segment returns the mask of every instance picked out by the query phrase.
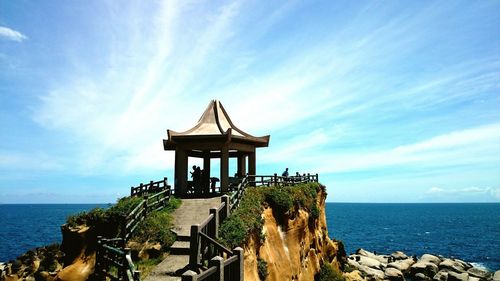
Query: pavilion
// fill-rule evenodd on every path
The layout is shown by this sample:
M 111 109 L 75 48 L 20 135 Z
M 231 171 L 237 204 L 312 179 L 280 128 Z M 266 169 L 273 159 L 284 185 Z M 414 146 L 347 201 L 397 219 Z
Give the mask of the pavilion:
M 201 181 L 201 188 L 207 191 L 210 183 L 210 160 L 214 158 L 220 158 L 220 188 L 221 192 L 226 192 L 228 188 L 230 179 L 229 174 L 229 158 L 237 158 L 237 177 L 242 177 L 248 174 L 255 175 L 256 171 L 256 148 L 261 147 L 268 147 L 270 136 L 256 137 L 244 132 L 234 125 L 221 103 L 217 100 L 212 100 L 204 112 L 196 125 L 192 128 L 184 132 L 177 132 L 167 129 L 168 139 L 163 140 L 165 150 L 175 151 L 175 165 L 174 172 L 175 176 L 174 183 L 175 193 L 182 196 L 188 193 L 188 157 L 195 157 L 203 159 L 203 175 Z

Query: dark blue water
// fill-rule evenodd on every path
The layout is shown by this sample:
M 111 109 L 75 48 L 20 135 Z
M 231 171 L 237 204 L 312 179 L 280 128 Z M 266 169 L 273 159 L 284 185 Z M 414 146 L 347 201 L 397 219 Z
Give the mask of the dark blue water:
M 85 204 L 27 204 L 11 205 L 7 204 L 5 205 L 0 205 L 0 262 L 4 262 L 13 259 L 31 249 L 42 246 L 54 243 L 61 243 L 62 238 L 60 226 L 65 223 L 67 216 L 98 207 L 104 207 L 107 205 Z
M 467 203 L 461 204 L 386 204 L 326 203 L 326 212 L 328 228 L 330 237 L 343 241 L 346 247 L 346 253 L 353 253 L 357 248 L 362 248 L 380 253 L 390 253 L 397 250 L 401 250 L 408 254 L 420 256 L 425 253 L 440 254 L 444 256 L 455 257 L 485 267 L 490 270 L 500 270 L 500 204 Z

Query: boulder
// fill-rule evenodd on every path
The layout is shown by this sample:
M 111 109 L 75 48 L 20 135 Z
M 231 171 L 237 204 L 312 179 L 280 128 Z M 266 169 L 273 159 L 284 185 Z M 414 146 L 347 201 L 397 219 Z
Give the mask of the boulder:
M 439 271 L 438 273 L 434 275 L 433 280 L 436 281 L 447 281 L 448 277 L 448 272 L 446 271 Z
M 363 265 L 359 265 L 361 266 L 357 269 L 361 272 L 364 273 L 368 280 L 384 280 L 384 278 L 385 276 L 383 271 L 375 269 Z
M 381 270 L 386 267 L 379 262 L 379 261 L 370 257 L 359 255 L 353 255 L 357 262 L 362 265 L 372 268 L 380 270 Z
M 408 259 L 408 256 L 404 253 L 400 251 L 395 251 L 397 252 L 393 252 L 390 256 L 395 260 L 403 260 Z
M 388 267 L 394 268 L 406 274 L 408 271 L 409 273 L 410 267 L 416 262 L 411 258 L 406 258 L 408 259 L 394 261 L 394 262 L 389 263 L 387 266 Z
M 438 272 L 438 267 L 437 265 L 433 263 L 428 261 L 423 261 L 421 260 L 411 266 L 411 273 L 412 275 L 416 275 L 417 273 L 421 273 L 427 276 L 432 277 Z
M 386 279 L 393 281 L 405 281 L 403 273 L 401 271 L 394 268 L 386 268 L 384 272 L 385 276 L 385 280 Z
M 448 281 L 468 281 L 469 276 L 468 275 L 468 274 L 464 272 L 465 273 L 458 273 L 451 271 L 449 272 L 448 273 Z
M 422 273 L 419 273 L 415 274 L 412 278 L 413 281 L 430 281 L 431 279 L 431 278 Z
M 445 270 L 452 271 L 458 273 L 462 273 L 466 272 L 466 270 L 463 264 L 463 263 L 450 259 L 444 259 L 439 265 L 439 269 L 441 270 Z
M 358 249 L 356 252 L 356 254 L 374 259 L 378 261 L 383 264 L 387 264 L 389 256 L 377 255 L 374 253 L 367 251 L 363 249 Z
M 464 268 L 466 270 L 471 269 L 469 268 L 473 268 L 473 265 L 469 263 L 459 259 L 452 258 L 452 260 L 456 262 L 461 264 Z
M 493 281 L 500 281 L 500 270 L 498 270 L 494 273 L 493 277 Z
M 473 277 L 476 277 L 482 279 L 490 279 L 492 274 L 489 272 L 485 270 L 473 267 L 467 270 L 467 272 L 469 275 L 469 279 Z
M 430 262 L 436 265 L 440 265 L 439 264 L 441 261 L 442 260 L 438 257 L 433 255 L 427 254 L 423 254 L 425 255 L 422 255 L 419 261 L 419 262 L 421 261 L 426 262 Z
M 477 277 L 474 277 L 469 275 L 468 281 L 480 281 L 481 279 Z

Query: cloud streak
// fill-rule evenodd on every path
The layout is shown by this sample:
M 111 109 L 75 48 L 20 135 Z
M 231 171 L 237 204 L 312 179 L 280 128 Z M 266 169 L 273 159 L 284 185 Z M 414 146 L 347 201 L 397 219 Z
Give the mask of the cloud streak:
M 5 26 L 0 26 L 0 38 L 5 38 L 3 39 L 19 42 L 21 42 L 28 39 L 28 37 L 20 32 Z

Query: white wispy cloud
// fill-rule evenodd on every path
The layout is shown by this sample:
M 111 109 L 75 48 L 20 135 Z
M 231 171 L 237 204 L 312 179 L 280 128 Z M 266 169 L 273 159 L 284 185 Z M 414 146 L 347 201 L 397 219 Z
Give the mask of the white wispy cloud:
M 313 152 L 318 150 L 310 146 L 291 151 L 289 147 L 300 146 L 301 141 L 292 140 L 288 142 L 284 142 L 281 148 L 273 152 L 272 156 L 266 160 L 284 163 L 290 162 L 299 163 L 303 167 L 307 167 L 312 171 L 318 171 L 322 173 L 338 173 L 362 171 L 370 171 L 392 167 L 444 167 L 460 165 L 470 165 L 490 163 L 494 164 L 500 156 L 500 124 L 489 125 L 452 132 L 436 136 L 426 140 L 410 144 L 402 145 L 389 149 L 357 152 L 357 151 L 348 152 L 336 151 L 333 147 L 321 153 Z M 323 138 L 316 138 L 314 132 L 305 144 L 320 145 Z
M 28 37 L 20 32 L 5 26 L 0 26 L 0 38 L 4 38 L 5 39 L 14 41 L 21 42 L 28 39 Z
M 309 170 L 324 173 L 363 171 L 399 166 L 444 166 L 456 164 L 491 163 L 498 152 L 499 126 L 493 125 L 453 131 L 435 131 L 432 136 L 420 141 L 397 140 L 380 145 L 390 128 L 384 119 L 411 116 L 426 118 L 409 112 L 438 108 L 451 102 L 464 102 L 478 94 L 481 85 L 495 90 L 494 60 L 486 64 L 481 60 L 455 62 L 444 68 L 423 71 L 410 79 L 398 69 L 389 71 L 391 63 L 404 64 L 416 53 L 432 44 L 434 38 L 422 28 L 428 21 L 440 16 L 432 7 L 410 17 L 407 13 L 386 22 L 383 13 L 374 16 L 371 9 L 361 9 L 356 17 L 367 20 L 366 26 L 348 25 L 309 44 L 304 38 L 291 37 L 272 45 L 254 49 L 253 44 L 271 33 L 295 6 L 287 4 L 276 8 L 274 14 L 252 30 L 244 23 L 260 16 L 246 13 L 248 3 L 236 1 L 223 6 L 199 10 L 196 5 L 183 1 L 168 1 L 153 9 L 153 13 L 144 15 L 131 8 L 124 16 L 111 4 L 115 20 L 126 18 L 103 45 L 110 45 L 109 61 L 105 68 L 94 72 L 73 73 L 55 85 L 41 97 L 40 107 L 35 110 L 33 119 L 44 127 L 66 132 L 75 138 L 83 150 L 78 163 L 85 172 L 102 171 L 104 166 L 131 171 L 137 169 L 159 170 L 172 166 L 171 154 L 162 151 L 160 140 L 166 136 L 166 129 L 183 130 L 194 124 L 210 99 L 220 99 L 238 126 L 256 135 L 297 130 L 304 120 L 314 119 L 320 124 L 311 126 L 305 136 L 292 135 L 258 158 L 265 163 L 299 162 Z M 334 149 L 342 132 L 339 128 L 347 128 L 361 135 L 342 135 L 342 143 L 347 138 L 377 138 L 372 142 L 379 142 L 378 147 L 365 146 L 362 151 L 352 148 L 339 152 Z M 124 54 L 132 54 L 133 68 Z M 76 55 L 73 59 L 79 64 L 87 64 Z M 364 123 L 379 122 L 373 129 Z
M 456 197 L 462 197 L 466 198 L 468 196 L 486 196 L 491 197 L 497 200 L 500 200 L 500 188 L 487 187 L 483 187 L 471 186 L 473 187 L 455 188 L 445 188 L 433 187 L 424 192 L 429 195 L 436 196 L 443 198 L 445 197 L 449 198 Z

